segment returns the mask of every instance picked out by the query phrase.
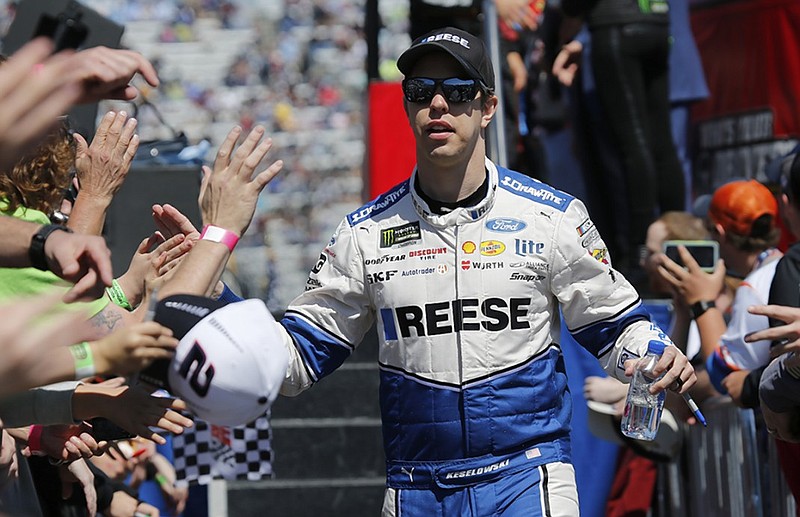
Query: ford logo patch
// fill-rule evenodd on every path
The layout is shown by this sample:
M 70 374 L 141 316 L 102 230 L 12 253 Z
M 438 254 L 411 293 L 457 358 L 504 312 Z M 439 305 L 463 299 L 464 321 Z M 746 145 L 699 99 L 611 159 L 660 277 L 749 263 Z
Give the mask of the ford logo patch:
M 515 233 L 521 231 L 527 227 L 526 223 L 520 220 L 512 218 L 495 218 L 487 221 L 485 225 L 489 231 L 503 233 Z

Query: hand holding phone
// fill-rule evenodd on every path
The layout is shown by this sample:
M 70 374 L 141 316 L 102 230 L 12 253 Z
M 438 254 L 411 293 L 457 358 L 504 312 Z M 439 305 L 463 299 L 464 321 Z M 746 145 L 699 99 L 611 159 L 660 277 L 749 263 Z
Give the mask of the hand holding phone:
M 685 267 L 679 253 L 678 246 L 684 246 L 698 264 L 702 270 L 709 273 L 714 271 L 719 258 L 719 247 L 717 241 L 707 240 L 668 240 L 663 243 L 663 251 L 666 256 L 681 266 Z

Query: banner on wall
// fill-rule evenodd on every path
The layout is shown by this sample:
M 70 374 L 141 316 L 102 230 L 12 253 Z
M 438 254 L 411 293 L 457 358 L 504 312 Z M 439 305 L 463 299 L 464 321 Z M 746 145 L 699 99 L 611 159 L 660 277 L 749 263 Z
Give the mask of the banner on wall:
M 369 86 L 368 140 L 367 151 L 368 155 L 366 180 L 368 185 L 366 190 L 369 199 L 373 199 L 409 177 L 416 162 L 414 138 L 403 107 L 403 95 L 400 82 L 382 82 L 374 81 Z
M 800 90 L 800 3 L 795 0 L 743 0 L 704 6 L 700 1 L 693 4 L 692 26 L 711 94 L 710 98 L 695 105 L 692 113 L 696 128 L 697 149 L 694 167 L 695 188 L 697 192 L 708 192 L 731 179 L 744 177 L 765 180 L 764 169 L 768 162 L 792 149 L 800 137 L 800 112 L 797 108 L 797 94 Z

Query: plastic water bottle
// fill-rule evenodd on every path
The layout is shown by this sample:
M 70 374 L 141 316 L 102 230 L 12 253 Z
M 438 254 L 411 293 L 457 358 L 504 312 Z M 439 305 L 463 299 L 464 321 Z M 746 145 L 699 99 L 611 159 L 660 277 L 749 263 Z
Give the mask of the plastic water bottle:
M 655 439 L 657 433 L 666 396 L 666 392 L 662 391 L 657 394 L 651 394 L 649 390 L 652 384 L 660 379 L 663 374 L 656 377 L 653 373 L 656 364 L 663 353 L 666 345 L 658 341 L 649 341 L 647 354 L 637 362 L 632 380 L 630 384 L 621 424 L 621 430 L 624 435 L 635 439 L 651 441 Z

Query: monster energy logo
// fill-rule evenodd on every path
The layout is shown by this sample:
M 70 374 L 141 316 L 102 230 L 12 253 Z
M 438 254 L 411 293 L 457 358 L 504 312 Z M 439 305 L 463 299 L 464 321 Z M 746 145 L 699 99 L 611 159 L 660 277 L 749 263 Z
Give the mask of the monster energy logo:
M 418 222 L 413 222 L 405 225 L 389 228 L 381 231 L 380 238 L 380 248 L 387 248 L 413 240 L 417 240 L 421 238 L 420 228 Z

